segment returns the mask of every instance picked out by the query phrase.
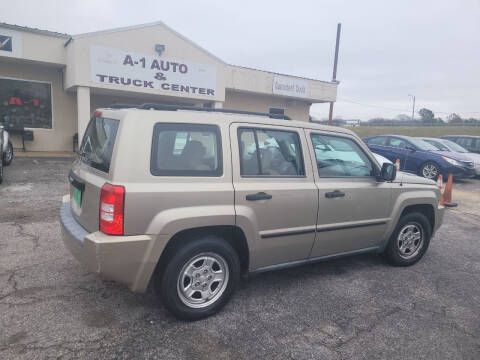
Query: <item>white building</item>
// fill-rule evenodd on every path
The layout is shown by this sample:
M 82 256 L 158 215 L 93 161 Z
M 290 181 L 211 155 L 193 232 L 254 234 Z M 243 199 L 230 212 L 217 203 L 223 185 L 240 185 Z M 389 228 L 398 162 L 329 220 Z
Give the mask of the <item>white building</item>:
M 148 24 L 72 36 L 65 34 L 0 23 L 0 115 L 4 122 L 32 130 L 35 139 L 26 143 L 27 149 L 33 151 L 71 151 L 73 135 L 78 132 L 82 136 L 93 110 L 116 103 L 140 104 L 151 103 L 182 104 L 262 112 L 283 111 L 294 119 L 308 121 L 311 103 L 331 102 L 336 100 L 337 85 L 331 82 L 308 79 L 230 65 L 210 53 L 160 22 Z M 20 138 L 14 135 L 15 146 L 19 146 Z

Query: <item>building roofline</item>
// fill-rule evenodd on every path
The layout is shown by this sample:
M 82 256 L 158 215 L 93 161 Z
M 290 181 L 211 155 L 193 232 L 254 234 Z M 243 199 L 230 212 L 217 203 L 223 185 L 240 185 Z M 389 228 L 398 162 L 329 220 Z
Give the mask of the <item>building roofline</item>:
M 337 84 L 334 82 L 328 81 L 305 77 L 259 69 L 249 67 L 230 64 L 221 59 L 196 43 L 178 32 L 163 22 L 161 21 L 147 23 L 109 29 L 72 35 L 46 30 L 1 22 L 0 23 L 0 27 L 8 28 L 9 29 L 30 32 L 48 36 L 59 37 L 67 39 L 65 46 L 73 39 L 74 40 L 80 38 L 125 31 L 139 29 L 161 25 L 177 36 L 181 39 L 189 43 L 209 56 L 215 59 L 224 65 L 236 68 L 244 69 L 277 75 L 325 83 L 330 84 Z
M 67 38 L 71 36 L 69 34 L 57 32 L 41 29 L 28 27 L 14 24 L 10 24 L 2 22 L 0 22 L 0 27 L 7 28 L 7 29 L 23 31 L 44 35 L 58 37 Z
M 203 52 L 225 65 L 229 65 L 227 63 L 193 41 L 178 32 L 163 22 L 161 21 L 154 22 L 136 25 L 130 26 L 121 27 L 110 29 L 93 32 L 84 33 L 71 36 L 74 39 L 79 38 L 99 35 L 112 33 L 125 31 L 139 29 L 161 25 L 168 29 L 171 32 L 183 40 L 189 43 Z
M 313 81 L 325 83 L 337 85 L 337 83 L 332 81 L 321 80 L 317 79 L 300 76 L 282 73 L 259 69 L 243 66 L 230 64 L 226 64 L 228 65 L 235 68 L 245 69 L 249 70 L 262 72 L 281 76 L 297 78 L 300 79 Z

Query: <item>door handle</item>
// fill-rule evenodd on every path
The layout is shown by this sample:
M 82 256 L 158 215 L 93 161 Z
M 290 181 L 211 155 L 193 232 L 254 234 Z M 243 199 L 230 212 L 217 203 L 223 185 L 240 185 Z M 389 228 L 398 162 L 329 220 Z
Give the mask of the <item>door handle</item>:
M 250 194 L 246 195 L 246 200 L 250 201 L 263 200 L 267 200 L 272 198 L 272 195 L 268 194 L 264 192 L 259 192 L 255 194 Z
M 336 190 L 332 192 L 326 192 L 325 195 L 326 198 L 331 198 L 344 197 L 345 195 L 345 193 L 338 190 Z
M 78 177 L 71 169 L 68 176 L 68 178 L 70 183 L 76 188 L 83 192 L 85 188 L 85 182 Z

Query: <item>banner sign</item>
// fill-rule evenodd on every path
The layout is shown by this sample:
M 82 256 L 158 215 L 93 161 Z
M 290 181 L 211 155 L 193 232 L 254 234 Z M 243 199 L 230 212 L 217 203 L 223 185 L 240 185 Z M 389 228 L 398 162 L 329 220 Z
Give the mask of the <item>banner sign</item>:
M 299 79 L 291 78 L 287 77 L 275 76 L 273 80 L 272 92 L 275 94 L 287 96 L 298 97 L 304 98 L 308 96 L 308 86 L 307 81 Z
M 173 95 L 180 93 L 184 95 L 197 95 L 214 98 L 216 91 L 216 66 L 200 64 L 182 61 L 176 61 L 153 55 L 142 54 L 115 49 L 98 46 L 90 46 L 90 58 L 91 80 L 94 82 L 109 85 L 116 85 L 128 88 L 139 88 L 147 91 L 154 89 L 167 92 Z
M 12 38 L 11 36 L 7 36 L 0 34 L 0 51 L 3 51 L 12 52 Z
M 22 38 L 20 33 L 15 31 L 11 31 L 7 29 L 0 29 L 0 56 L 15 57 L 22 57 Z

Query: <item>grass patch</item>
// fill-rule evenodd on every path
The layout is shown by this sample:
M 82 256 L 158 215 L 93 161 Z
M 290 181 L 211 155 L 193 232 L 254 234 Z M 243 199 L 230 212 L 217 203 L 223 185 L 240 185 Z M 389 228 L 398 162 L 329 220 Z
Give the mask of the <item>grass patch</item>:
M 354 127 L 345 127 L 347 128 L 355 133 L 361 138 L 369 136 L 385 134 L 427 137 L 440 137 L 446 135 L 471 135 L 480 136 L 480 126 L 403 126 L 358 126 Z

